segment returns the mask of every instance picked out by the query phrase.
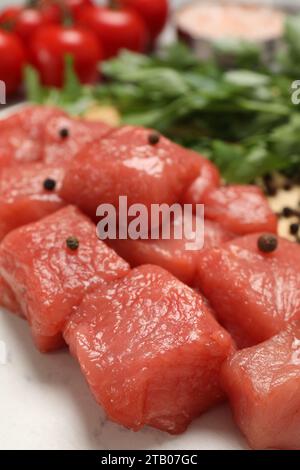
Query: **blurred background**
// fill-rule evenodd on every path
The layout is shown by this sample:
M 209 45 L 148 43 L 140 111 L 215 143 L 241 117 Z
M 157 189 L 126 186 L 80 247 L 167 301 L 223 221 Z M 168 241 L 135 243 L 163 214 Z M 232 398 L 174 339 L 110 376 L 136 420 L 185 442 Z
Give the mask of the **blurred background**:
M 75 11 L 74 2 L 94 3 L 90 0 L 62 0 L 66 8 L 59 9 L 58 18 L 50 22 L 42 8 L 23 8 L 8 19 L 3 19 L 2 38 L 0 42 L 0 80 L 5 82 L 9 104 L 27 100 L 35 103 L 59 106 L 71 114 L 91 120 L 100 120 L 112 125 L 126 123 L 153 128 L 175 141 L 204 155 L 217 165 L 224 180 L 230 183 L 251 183 L 275 171 L 284 173 L 284 177 L 296 176 L 300 180 L 300 159 L 299 144 L 300 124 L 300 91 L 297 84 L 300 77 L 300 0 L 226 0 L 226 5 L 218 0 L 194 0 L 193 5 L 182 7 L 193 0 L 118 0 L 120 8 L 105 9 L 86 5 Z M 5 7 L 24 6 L 24 0 L 0 0 L 0 15 Z M 168 4 L 172 13 L 167 21 Z M 273 187 L 267 189 L 271 194 L 275 191 Z M 109 3 L 95 0 L 100 5 Z M 277 10 L 264 6 L 281 7 Z M 243 5 L 236 7 L 227 3 Z M 126 8 L 130 2 L 131 11 Z
M 300 4 L 300 0 L 240 0 L 245 2 L 246 3 L 257 3 L 261 4 L 278 5 L 296 5 Z M 20 5 L 24 3 L 22 0 L 1 0 L 0 2 L 0 6 L 2 6 Z M 190 2 L 190 0 L 170 0 L 170 3 L 172 7 L 176 7 Z M 96 3 L 100 3 L 98 4 L 104 3 L 100 0 L 97 0 Z M 214 0 L 210 0 L 212 4 Z

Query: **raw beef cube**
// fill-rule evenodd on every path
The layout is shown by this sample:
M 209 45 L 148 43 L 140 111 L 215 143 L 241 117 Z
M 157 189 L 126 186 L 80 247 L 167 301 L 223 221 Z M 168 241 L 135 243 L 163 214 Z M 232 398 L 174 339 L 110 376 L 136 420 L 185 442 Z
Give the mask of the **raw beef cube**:
M 99 142 L 94 142 L 83 149 L 75 158 L 66 175 L 62 190 L 62 197 L 66 200 L 77 205 L 92 217 L 95 217 L 97 207 L 102 203 L 109 203 L 118 208 L 120 195 L 128 197 L 128 206 L 135 203 L 144 204 L 149 209 L 150 205 L 164 203 L 172 204 L 179 201 L 182 194 L 199 173 L 201 161 L 198 155 L 185 149 L 158 135 L 151 130 L 137 127 L 126 126 L 112 132 L 107 138 Z
M 66 116 L 66 114 L 62 109 L 50 106 L 38 105 L 29 105 L 27 106 L 23 106 L 17 111 L 6 118 L 1 120 L 1 129 L 16 129 L 21 128 L 25 132 L 29 134 L 31 138 L 39 139 L 43 136 L 44 129 L 51 118 L 62 116 Z
M 149 239 L 145 240 L 134 240 L 130 239 L 124 240 L 116 240 L 110 241 L 110 245 L 118 254 L 129 262 L 132 267 L 151 263 L 162 267 L 167 270 L 183 282 L 189 285 L 193 284 L 195 277 L 198 261 L 199 253 L 203 249 L 209 248 L 220 244 L 233 238 L 232 234 L 224 230 L 220 224 L 212 221 L 206 220 L 203 228 L 203 223 L 199 217 L 193 216 L 191 223 L 187 225 L 189 229 L 187 235 L 183 235 L 183 239 L 174 239 L 174 225 L 182 225 L 182 230 L 184 230 L 184 225 L 181 217 L 175 218 L 170 228 L 172 237 L 168 240 L 167 239 L 153 240 Z M 204 246 L 194 250 L 189 249 L 189 244 L 197 245 L 197 239 L 195 231 L 196 226 L 200 232 L 204 228 Z
M 50 121 L 44 131 L 44 149 L 43 160 L 47 163 L 54 164 L 60 164 L 63 162 L 70 162 L 74 157 L 86 144 L 95 140 L 99 141 L 113 129 L 107 124 L 99 122 L 91 122 L 83 120 L 75 119 L 65 116 L 59 116 L 49 120 Z
M 14 313 L 20 313 L 20 308 L 18 303 L 13 292 L 9 286 L 1 276 L 0 277 L 0 306 Z
M 127 264 L 102 242 L 97 238 L 94 224 L 74 207 L 68 206 L 37 222 L 17 229 L 7 235 L 0 246 L 0 272 L 14 293 L 24 315 L 29 321 L 37 347 L 44 352 L 52 349 L 62 343 L 61 332 L 72 308 L 80 303 L 86 290 L 96 283 L 113 280 L 126 274 L 128 270 Z M 79 243 L 79 248 L 71 249 L 65 241 L 70 237 L 75 237 Z
M 204 157 L 199 155 L 198 158 L 200 158 L 201 166 L 199 175 L 187 190 L 182 199 L 182 203 L 198 204 L 202 203 L 204 195 L 212 190 L 217 188 L 220 186 L 221 180 L 220 174 L 218 168 L 214 164 Z
M 51 117 L 58 116 L 65 116 L 64 112 L 55 108 L 43 106 L 26 106 L 16 113 L 5 119 L 0 120 L 0 171 L 7 166 L 15 166 L 24 163 L 43 160 L 43 145 L 42 138 L 45 127 Z
M 300 450 L 300 329 L 299 324 L 292 325 L 286 330 L 269 340 L 256 346 L 237 352 L 223 365 L 222 376 L 223 386 L 229 397 L 236 422 L 246 437 L 251 447 L 255 449 L 293 449 Z
M 217 314 L 219 320 L 232 334 L 240 347 L 253 345 L 270 338 L 285 328 L 287 323 L 300 318 L 300 245 L 278 237 L 278 248 L 272 253 L 263 253 L 258 249 L 257 240 L 261 234 L 251 234 L 228 242 L 217 248 L 210 249 L 200 254 L 197 279 L 198 286 L 210 302 Z
M 104 408 L 109 418 L 127 427 L 136 431 L 146 424 L 173 434 L 183 432 L 193 419 L 223 398 L 219 385 L 219 374 L 221 365 L 232 349 L 231 337 L 217 323 L 203 298 L 160 267 L 148 265 L 137 268 L 121 280 L 112 282 L 109 286 L 100 286 L 87 294 L 76 312 L 71 318 L 65 331 L 65 338 L 73 353 L 78 359 L 84 374 L 96 399 Z
M 1 175 L 0 184 L 0 241 L 8 233 L 12 230 L 28 223 L 34 222 L 50 214 L 63 207 L 64 203 L 58 194 L 64 174 L 64 167 L 59 167 L 47 166 L 40 163 L 33 163 L 16 167 L 9 167 L 4 169 Z M 48 182 L 56 185 L 53 189 L 45 189 L 44 185 Z
M 252 233 L 263 231 L 273 233 L 277 233 L 277 217 L 272 211 L 261 189 L 255 186 L 243 186 L 233 185 L 231 186 L 224 186 L 204 194 L 203 201 L 205 208 L 205 217 L 211 220 L 215 220 L 222 224 L 226 229 L 234 233 L 242 235 Z

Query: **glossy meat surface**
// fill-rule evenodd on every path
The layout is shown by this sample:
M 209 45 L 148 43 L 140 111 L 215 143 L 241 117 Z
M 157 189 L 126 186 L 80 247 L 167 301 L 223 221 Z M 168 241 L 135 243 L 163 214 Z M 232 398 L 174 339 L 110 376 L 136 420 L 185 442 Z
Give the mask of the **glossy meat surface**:
M 200 289 L 209 300 L 222 324 L 232 333 L 240 347 L 252 345 L 269 338 L 285 328 L 286 324 L 300 317 L 300 245 L 283 239 L 279 239 L 278 248 L 272 253 L 267 254 L 260 252 L 257 246 L 257 241 L 260 234 L 251 234 L 228 242 L 218 248 L 207 250 L 201 255 L 198 267 L 197 284 Z
M 272 211 L 261 189 L 255 186 L 245 186 L 233 185 L 231 186 L 224 186 L 212 191 L 205 193 L 203 200 L 205 207 L 205 217 L 211 220 L 219 221 L 226 229 L 234 233 L 242 235 L 262 231 L 277 233 L 277 217 Z
M 202 249 L 192 250 L 188 249 L 187 244 L 196 243 L 196 235 L 195 233 L 196 223 L 199 228 L 203 227 L 203 223 L 200 219 L 193 216 L 186 235 L 183 233 L 183 239 L 174 239 L 174 225 L 182 224 L 182 218 L 176 218 L 171 225 L 171 230 L 172 238 L 168 240 L 164 239 L 156 240 L 133 240 L 129 239 L 125 240 L 114 240 L 110 242 L 110 246 L 122 257 L 127 260 L 132 267 L 151 263 L 159 266 L 167 270 L 183 282 L 191 286 L 194 283 L 198 261 L 199 253 Z M 233 238 L 233 235 L 223 229 L 221 225 L 212 221 L 206 220 L 204 224 L 204 243 L 203 249 L 210 248 L 216 246 Z
M 235 421 L 247 438 L 251 447 L 255 449 L 300 449 L 300 329 L 299 324 L 292 325 L 286 330 L 269 340 L 259 345 L 237 352 L 224 365 L 222 371 L 222 384 L 229 398 L 234 415 Z
M 64 112 L 56 108 L 41 106 L 32 106 L 23 108 L 19 111 L 5 119 L 0 120 L 0 172 L 4 167 L 13 166 L 36 161 L 41 161 L 43 158 L 43 134 L 45 126 L 52 117 L 61 116 L 65 116 Z
M 14 293 L 24 315 L 29 321 L 37 347 L 42 351 L 51 350 L 61 343 L 61 332 L 67 318 L 70 314 L 73 307 L 79 304 L 88 288 L 97 282 L 108 281 L 123 276 L 128 270 L 127 264 L 102 242 L 97 238 L 94 224 L 74 207 L 68 206 L 37 222 L 17 229 L 6 236 L 0 247 L 0 272 Z M 73 252 L 65 243 L 68 237 L 76 237 L 79 242 L 79 248 Z
M 20 308 L 13 292 L 9 286 L 1 276 L 0 277 L 0 306 L 3 307 L 11 312 L 16 313 L 20 313 Z
M 183 195 L 182 202 L 188 204 L 199 204 L 203 202 L 203 199 L 206 193 L 209 193 L 210 191 L 219 187 L 221 183 L 221 179 L 220 174 L 218 168 L 214 164 L 204 157 L 198 156 L 201 160 L 201 166 L 199 175 L 187 190 L 185 194 Z
M 63 207 L 64 203 L 58 194 L 61 186 L 64 175 L 64 168 L 51 166 L 40 163 L 31 163 L 33 164 L 22 165 L 17 168 L 13 167 L 9 167 L 3 170 L 0 180 L 0 241 L 8 233 L 12 230 L 28 223 L 34 222 L 56 211 Z M 56 186 L 54 190 L 50 191 L 44 188 L 44 181 L 49 178 L 56 180 Z
M 75 156 L 84 146 L 90 142 L 96 141 L 100 142 L 103 137 L 110 133 L 112 128 L 107 124 L 99 122 L 91 122 L 79 119 L 75 119 L 65 116 L 59 116 L 51 118 L 44 130 L 43 138 L 44 142 L 43 159 L 45 163 L 56 164 L 68 163 L 72 161 Z M 60 132 L 67 132 L 67 136 L 62 136 Z
M 195 178 L 199 172 L 200 162 L 198 155 L 184 149 L 161 136 L 159 142 L 154 145 L 149 144 L 149 136 L 154 133 L 151 130 L 137 127 L 126 126 L 114 131 L 105 139 L 99 142 L 95 142 L 85 147 L 75 158 L 66 175 L 62 190 L 62 197 L 70 203 L 75 204 L 92 217 L 95 217 L 97 207 L 102 203 L 111 203 L 118 209 L 119 196 L 128 196 L 128 204 L 141 203 L 149 207 L 153 203 L 167 203 L 171 204 L 179 201 L 184 191 Z
M 64 335 L 73 353 L 78 359 L 84 374 L 96 399 L 104 408 L 109 418 L 136 431 L 146 424 L 174 434 L 183 432 L 192 419 L 198 416 L 209 407 L 223 398 L 219 385 L 219 374 L 221 365 L 232 349 L 231 337 L 218 324 L 213 317 L 204 299 L 161 268 L 149 265 L 136 268 L 121 280 L 112 282 L 109 286 L 100 286 L 86 296 L 74 315 L 70 319 Z

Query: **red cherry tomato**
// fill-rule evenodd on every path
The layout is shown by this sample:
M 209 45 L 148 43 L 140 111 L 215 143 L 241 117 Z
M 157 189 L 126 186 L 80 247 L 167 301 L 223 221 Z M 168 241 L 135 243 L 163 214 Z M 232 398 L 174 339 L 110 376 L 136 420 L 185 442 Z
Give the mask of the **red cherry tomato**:
M 4 31 L 0 31 L 0 80 L 4 81 L 6 86 L 6 91 L 7 95 L 10 95 L 17 91 L 22 81 L 22 74 L 26 59 L 26 54 L 21 42 L 18 37 L 11 33 L 8 33 Z
M 107 59 L 117 55 L 121 49 L 127 49 L 138 52 L 143 52 L 147 44 L 148 36 L 145 24 L 138 14 L 133 11 L 125 9 L 113 9 L 102 7 L 88 7 L 82 10 L 79 20 L 79 23 L 96 33 L 103 48 L 104 58 Z
M 43 9 L 27 8 L 23 9 L 17 17 L 15 24 L 14 31 L 26 45 L 29 43 L 31 39 L 39 28 L 44 27 L 51 24 L 59 23 L 60 16 L 57 17 L 57 10 L 49 7 Z
M 0 12 L 0 27 L 10 28 L 14 28 L 13 27 L 18 16 L 22 10 L 22 8 L 20 7 L 9 7 Z
M 124 6 L 132 9 L 136 11 L 144 20 L 147 27 L 149 31 L 151 41 L 154 42 L 155 40 L 162 31 L 167 21 L 169 10 L 168 0 L 119 0 L 120 4 Z
M 41 14 L 45 20 L 50 21 L 48 22 L 59 23 L 62 19 L 62 10 L 59 1 L 61 0 L 39 0 L 41 1 L 37 2 L 37 7 L 36 7 Z
M 43 83 L 48 86 L 62 86 L 64 79 L 64 74 L 65 58 L 68 54 L 73 56 L 75 69 L 79 79 L 83 83 L 92 83 L 96 81 L 99 75 L 98 68 L 98 64 L 102 57 L 102 51 L 96 37 L 92 32 L 76 27 L 65 27 L 58 25 L 50 25 L 37 31 L 30 44 L 30 51 L 32 63 L 39 71 Z

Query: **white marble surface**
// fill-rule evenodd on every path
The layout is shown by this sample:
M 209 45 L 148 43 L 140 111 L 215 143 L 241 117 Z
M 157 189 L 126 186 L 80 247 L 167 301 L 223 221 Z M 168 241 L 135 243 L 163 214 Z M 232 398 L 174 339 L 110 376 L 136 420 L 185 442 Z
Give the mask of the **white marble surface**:
M 233 423 L 229 409 L 224 405 L 207 413 L 195 421 L 184 434 L 174 437 L 150 428 L 134 433 L 106 420 L 103 412 L 92 397 L 76 362 L 66 351 L 44 356 L 34 349 L 28 327 L 25 321 L 1 309 L 0 312 L 0 449 L 52 449 L 72 450 L 77 449 L 113 450 L 118 449 L 126 450 L 147 449 L 247 449 L 245 442 Z

